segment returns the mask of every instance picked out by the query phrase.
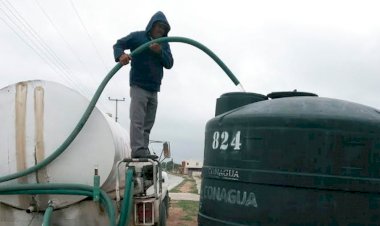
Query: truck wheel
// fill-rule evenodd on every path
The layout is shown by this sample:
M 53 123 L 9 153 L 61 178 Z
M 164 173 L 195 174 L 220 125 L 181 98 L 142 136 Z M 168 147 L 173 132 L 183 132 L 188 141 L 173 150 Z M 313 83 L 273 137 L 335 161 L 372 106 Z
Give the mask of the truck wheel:
M 160 206 L 159 221 L 159 222 L 158 226 L 166 226 L 167 214 L 167 210 L 165 202 L 162 202 Z
M 167 195 L 165 199 L 165 202 L 164 202 L 166 206 L 166 216 L 168 219 L 169 215 L 169 211 L 170 203 L 170 198 L 168 194 Z

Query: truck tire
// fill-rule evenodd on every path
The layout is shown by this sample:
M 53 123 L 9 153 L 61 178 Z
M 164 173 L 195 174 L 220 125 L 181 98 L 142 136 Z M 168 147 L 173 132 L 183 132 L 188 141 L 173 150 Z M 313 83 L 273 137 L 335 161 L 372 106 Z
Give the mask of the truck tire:
M 159 221 L 158 226 L 166 226 L 167 214 L 167 208 L 165 202 L 166 201 L 163 201 L 160 206 Z
M 170 203 L 170 198 L 168 192 L 167 194 L 164 202 L 166 206 L 166 216 L 168 219 L 169 215 L 169 211 Z

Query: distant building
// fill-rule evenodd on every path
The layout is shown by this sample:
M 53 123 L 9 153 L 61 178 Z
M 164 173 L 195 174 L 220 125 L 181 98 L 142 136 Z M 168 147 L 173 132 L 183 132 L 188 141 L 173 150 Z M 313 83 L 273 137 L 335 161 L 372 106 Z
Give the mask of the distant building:
M 185 160 L 183 161 L 182 162 L 182 174 L 185 174 L 191 176 L 201 176 L 202 169 L 203 165 L 203 162 L 202 161 L 194 160 Z

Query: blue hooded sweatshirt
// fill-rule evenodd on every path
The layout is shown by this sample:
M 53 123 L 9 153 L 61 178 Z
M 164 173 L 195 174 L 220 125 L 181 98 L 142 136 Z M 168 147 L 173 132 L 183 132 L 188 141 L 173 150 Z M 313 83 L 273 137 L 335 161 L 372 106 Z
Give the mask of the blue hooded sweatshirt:
M 167 43 L 161 43 L 161 53 L 157 54 L 148 48 L 144 51 L 134 56 L 131 61 L 130 80 L 130 86 L 136 85 L 148 91 L 156 92 L 160 91 L 160 87 L 163 76 L 163 67 L 170 69 L 173 65 L 173 60 L 169 44 Z M 150 32 L 155 22 L 162 22 L 168 26 L 164 35 L 165 38 L 170 30 L 170 26 L 164 14 L 160 11 L 153 15 L 144 31 L 138 31 L 130 33 L 129 35 L 123 38 L 119 39 L 113 47 L 114 51 L 114 57 L 116 62 L 119 62 L 119 57 L 123 54 L 125 50 L 129 49 L 131 52 L 141 45 L 152 40 Z

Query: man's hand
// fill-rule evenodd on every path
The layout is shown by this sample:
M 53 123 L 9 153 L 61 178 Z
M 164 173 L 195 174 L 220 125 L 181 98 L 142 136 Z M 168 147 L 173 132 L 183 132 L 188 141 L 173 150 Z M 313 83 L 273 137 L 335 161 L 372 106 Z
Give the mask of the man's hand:
M 150 49 L 154 52 L 158 54 L 162 53 L 161 52 L 161 45 L 157 43 L 154 43 L 150 45 Z
M 130 55 L 126 54 L 122 54 L 119 58 L 119 62 L 123 65 L 127 65 L 131 59 L 132 59 Z

